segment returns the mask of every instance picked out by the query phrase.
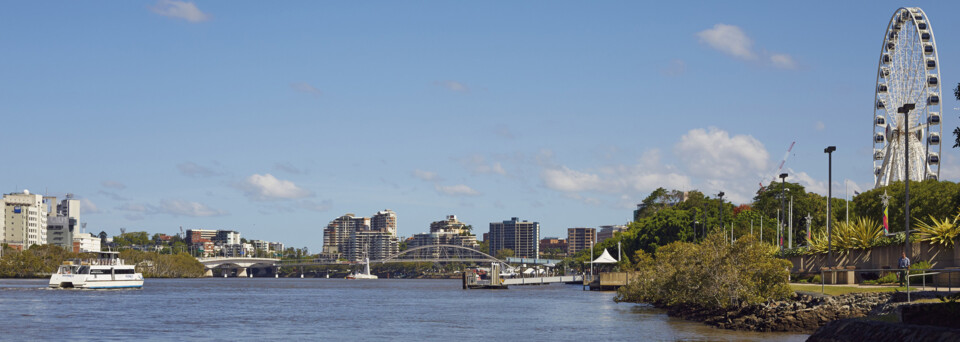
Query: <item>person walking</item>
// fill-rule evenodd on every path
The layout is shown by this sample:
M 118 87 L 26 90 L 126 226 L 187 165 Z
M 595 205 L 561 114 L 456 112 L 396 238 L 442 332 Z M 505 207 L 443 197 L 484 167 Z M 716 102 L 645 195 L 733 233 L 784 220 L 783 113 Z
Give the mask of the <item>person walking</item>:
M 899 277 L 899 286 L 904 286 L 904 281 L 907 276 L 907 272 L 910 266 L 910 260 L 905 254 L 905 252 L 902 252 L 902 256 L 898 262 L 898 268 L 902 269 L 898 273 Z

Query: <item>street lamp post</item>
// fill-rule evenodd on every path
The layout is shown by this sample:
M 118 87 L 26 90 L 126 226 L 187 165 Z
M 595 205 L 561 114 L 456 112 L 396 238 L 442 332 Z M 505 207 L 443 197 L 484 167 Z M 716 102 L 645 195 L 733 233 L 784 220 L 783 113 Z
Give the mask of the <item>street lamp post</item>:
M 723 224 L 724 224 L 723 217 L 723 199 L 722 199 L 725 193 L 721 190 L 718 195 L 718 196 L 720 200 L 720 215 L 719 215 L 721 226 L 721 230 L 725 232 Z
M 904 145 L 905 185 L 905 238 L 904 253 L 909 259 L 910 255 L 910 209 L 909 205 L 910 201 L 909 192 L 910 177 L 909 173 L 910 169 L 909 160 L 910 160 L 909 145 L 909 112 L 915 108 L 915 104 L 911 103 L 907 103 L 898 109 L 898 113 L 903 114 L 904 119 L 902 125 L 903 128 L 901 132 L 904 136 Z M 908 292 L 909 290 L 909 278 L 908 280 Z
M 832 237 L 831 224 L 832 219 L 831 213 L 832 191 L 832 152 L 836 151 L 836 146 L 829 146 L 823 150 L 828 154 L 828 191 L 827 214 L 826 218 L 828 237 L 828 265 L 832 265 L 833 261 L 832 254 L 832 246 L 831 241 Z
M 782 182 L 781 191 L 781 216 L 778 228 L 781 230 L 780 237 L 779 236 L 780 241 L 778 241 L 778 245 L 782 248 L 782 228 L 784 224 L 786 218 L 785 203 L 785 179 L 789 175 L 786 173 L 782 173 L 778 176 L 780 177 Z

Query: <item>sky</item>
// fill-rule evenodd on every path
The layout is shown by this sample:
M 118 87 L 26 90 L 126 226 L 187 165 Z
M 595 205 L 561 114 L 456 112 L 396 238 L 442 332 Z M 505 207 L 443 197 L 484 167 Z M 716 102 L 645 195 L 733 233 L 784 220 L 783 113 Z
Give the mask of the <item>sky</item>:
M 262 239 L 319 252 L 326 223 L 348 212 L 368 217 L 385 208 L 397 211 L 400 237 L 428 231 L 429 223 L 453 214 L 483 234 L 491 223 L 517 218 L 541 223 L 541 237 L 566 235 L 566 228 L 627 223 L 639 202 L 657 187 L 719 193 L 736 204 L 749 202 L 760 185 L 771 181 L 790 144 L 796 142 L 784 167 L 789 179 L 823 195 L 828 191 L 826 146 L 833 145 L 833 195 L 872 189 L 872 106 L 878 59 L 888 20 L 901 3 L 888 1 L 852 2 L 679 1 L 659 2 L 494 1 L 490 2 L 161 1 L 6 3 L 0 15 L 0 161 L 0 192 L 30 191 L 60 197 L 70 192 L 82 201 L 81 219 L 89 232 L 116 235 L 121 230 L 173 234 L 182 229 L 233 229 L 249 239 Z M 941 85 L 957 84 L 960 23 L 950 17 L 960 2 L 916 2 L 928 14 L 942 64 Z M 951 88 L 944 90 L 944 140 L 959 123 Z M 941 179 L 957 181 L 960 175 L 956 149 L 943 149 Z

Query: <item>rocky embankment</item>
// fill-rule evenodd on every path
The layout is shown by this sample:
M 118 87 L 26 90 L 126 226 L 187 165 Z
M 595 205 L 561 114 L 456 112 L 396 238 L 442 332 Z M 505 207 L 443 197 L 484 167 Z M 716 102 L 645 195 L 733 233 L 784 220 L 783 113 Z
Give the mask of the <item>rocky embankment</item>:
M 811 333 L 830 322 L 836 320 L 888 313 L 899 303 L 893 303 L 895 299 L 893 293 L 857 293 L 837 296 L 828 296 L 798 295 L 792 300 L 767 302 L 763 304 L 717 309 L 710 309 L 688 306 L 676 306 L 667 308 L 669 315 L 701 322 L 721 328 L 737 330 L 797 332 Z

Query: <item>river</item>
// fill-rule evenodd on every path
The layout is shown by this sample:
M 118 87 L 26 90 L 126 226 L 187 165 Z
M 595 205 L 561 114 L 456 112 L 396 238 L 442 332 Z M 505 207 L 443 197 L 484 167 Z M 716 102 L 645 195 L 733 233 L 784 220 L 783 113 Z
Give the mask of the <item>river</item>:
M 143 290 L 54 290 L 46 288 L 46 280 L 0 279 L 0 340 L 208 340 L 229 341 L 246 340 L 430 340 L 453 341 L 479 340 L 500 341 L 675 341 L 803 341 L 807 335 L 794 334 L 738 332 L 713 328 L 699 323 L 670 318 L 661 310 L 645 305 L 613 302 L 614 293 L 583 291 L 577 285 L 515 286 L 507 290 L 461 290 L 460 280 L 390 280 L 231 278 L 205 278 L 201 279 L 147 279 Z

